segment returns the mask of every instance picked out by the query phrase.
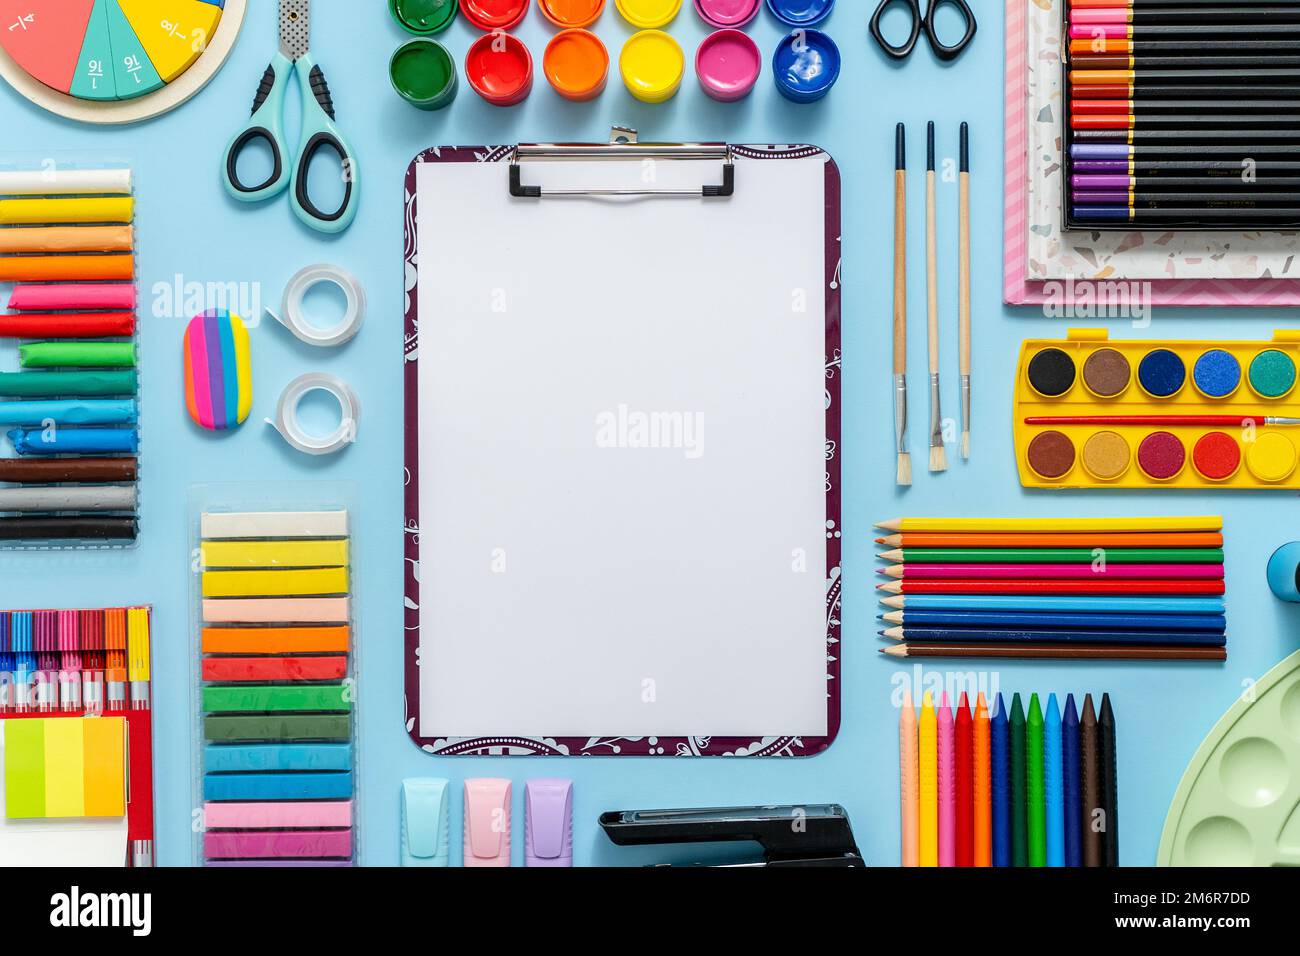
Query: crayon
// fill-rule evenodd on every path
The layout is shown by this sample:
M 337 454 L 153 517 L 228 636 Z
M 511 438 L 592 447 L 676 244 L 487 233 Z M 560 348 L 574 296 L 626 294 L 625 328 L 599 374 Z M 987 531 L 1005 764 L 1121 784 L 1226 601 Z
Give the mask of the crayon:
M 32 313 L 0 315 L 0 337 L 29 338 L 78 338 L 127 337 L 134 334 L 136 324 L 134 314 L 130 312 L 109 313 L 38 314 Z
M 18 455 L 49 455 L 106 453 L 135 455 L 138 451 L 138 434 L 135 429 L 97 428 L 83 428 L 72 427 L 56 429 L 35 428 L 31 429 L 18 428 L 9 430 L 6 434 Z
M 33 225 L 91 223 L 130 223 L 133 217 L 133 199 L 127 197 L 115 197 L 54 199 L 44 198 L 20 199 L 0 199 L 0 225 Z
M 1043 725 L 1043 770 L 1045 801 L 1045 844 L 1046 865 L 1050 867 L 1064 867 L 1064 837 L 1062 753 L 1062 726 L 1056 693 L 1048 695 Z
M 0 425 L 41 425 L 49 421 L 62 425 L 134 424 L 138 419 L 138 408 L 135 399 L 82 399 L 78 400 L 47 400 L 12 402 L 0 401 Z
M 133 517 L 106 516 L 102 517 L 79 516 L 75 517 L 28 517 L 0 518 L 0 540 L 24 541 L 29 540 L 135 540 L 138 533 L 138 521 Z
M 904 691 L 899 725 L 900 761 L 901 866 L 916 867 L 919 863 L 918 826 L 918 749 L 916 713 L 910 691 Z
M 955 718 L 954 745 L 955 865 L 959 867 L 970 867 L 974 865 L 974 839 L 973 826 L 974 798 L 973 789 L 974 767 L 973 733 L 972 718 L 967 695 L 964 690 L 959 697 Z
M 990 770 L 991 766 L 990 739 L 991 725 L 984 692 L 977 694 L 972 733 L 973 769 L 972 798 L 973 802 L 972 823 L 972 865 L 976 867 L 988 867 L 992 865 L 992 822 Z
M 19 346 L 20 365 L 25 369 L 53 368 L 58 367 L 129 368 L 136 365 L 136 352 L 134 342 L 104 342 L 58 341 L 36 343 Z
M 923 698 L 919 722 L 918 749 L 918 789 L 919 793 L 918 830 L 918 851 L 919 865 L 923 867 L 938 867 L 937 739 L 937 720 L 931 693 L 926 691 Z
M 1115 722 L 1109 694 L 1103 693 L 1098 718 L 1099 770 L 1099 783 L 1101 802 L 1105 825 L 1103 840 L 1103 866 L 1119 867 L 1118 816 L 1117 764 Z
M 0 257 L 0 282 L 31 282 L 109 280 L 130 280 L 134 274 L 134 257 L 126 254 L 94 255 L 83 254 L 79 255 L 27 255 L 7 257 Z
M 1080 722 L 1079 740 L 1080 760 L 1081 828 L 1082 864 L 1085 868 L 1105 866 L 1103 832 L 1106 826 L 1105 811 L 1101 799 L 1100 756 L 1100 743 L 1095 711 L 1091 694 L 1085 696 Z
M 954 721 L 946 690 L 941 696 L 937 717 L 937 744 L 936 748 L 938 823 L 938 862 L 940 867 L 952 867 L 956 865 L 956 832 Z
M 1041 708 L 1037 692 L 1030 697 L 1026 722 L 1026 830 L 1028 865 L 1034 867 L 1046 867 L 1046 815 L 1044 781 L 1044 728 Z
M 0 229 L 0 253 L 27 253 L 130 252 L 134 245 L 133 227 L 129 225 L 107 226 L 42 226 Z
M 0 397 L 47 398 L 74 396 L 84 397 L 97 396 L 127 396 L 136 394 L 138 381 L 136 370 L 97 370 L 90 369 L 79 371 L 0 372 Z
M 1024 867 L 1028 865 L 1028 810 L 1026 748 L 1026 726 L 1024 709 L 1019 692 L 1012 696 L 1009 724 L 1010 838 L 1012 867 Z
M 1081 821 L 1082 817 L 1080 783 L 1079 720 L 1073 693 L 1067 695 L 1061 718 L 1061 770 L 1064 866 L 1069 867 L 1082 867 Z
M 1010 731 L 1008 719 L 1002 696 L 999 692 L 995 699 L 990 726 L 990 752 L 991 756 L 990 787 L 992 867 L 1008 867 L 1012 865 L 1012 837 L 1010 761 Z

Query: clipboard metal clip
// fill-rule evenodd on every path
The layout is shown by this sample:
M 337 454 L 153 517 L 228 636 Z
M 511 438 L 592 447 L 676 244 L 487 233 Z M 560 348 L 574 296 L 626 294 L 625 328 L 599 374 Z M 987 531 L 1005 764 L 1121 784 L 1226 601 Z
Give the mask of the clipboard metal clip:
M 608 144 L 561 144 L 555 143 L 517 144 L 509 164 L 509 186 L 511 197 L 519 198 L 672 196 L 708 198 L 725 198 L 734 195 L 734 159 L 731 147 L 724 143 L 640 143 L 635 128 L 613 126 Z M 634 188 L 593 187 L 589 188 L 552 188 L 524 184 L 522 166 L 526 161 L 638 161 L 646 162 L 679 160 L 714 161 L 721 163 L 721 183 L 706 183 L 696 187 Z

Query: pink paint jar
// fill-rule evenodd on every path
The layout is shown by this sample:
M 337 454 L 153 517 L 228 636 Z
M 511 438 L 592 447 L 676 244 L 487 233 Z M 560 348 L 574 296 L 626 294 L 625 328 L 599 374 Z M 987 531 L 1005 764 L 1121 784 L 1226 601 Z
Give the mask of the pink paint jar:
M 752 90 L 760 75 L 762 58 L 754 41 L 738 29 L 718 30 L 706 37 L 697 50 L 696 71 L 702 88 L 713 99 L 726 102 L 742 99 Z
M 693 0 L 696 10 L 701 19 L 711 26 L 722 29 L 735 28 L 745 25 L 756 16 L 761 5 L 761 0 Z

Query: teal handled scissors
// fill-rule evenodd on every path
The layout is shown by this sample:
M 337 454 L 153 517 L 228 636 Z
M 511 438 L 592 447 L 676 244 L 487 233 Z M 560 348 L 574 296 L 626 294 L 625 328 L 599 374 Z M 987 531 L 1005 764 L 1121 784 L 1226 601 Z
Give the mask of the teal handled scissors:
M 290 204 L 296 216 L 309 227 L 325 233 L 340 233 L 354 220 L 359 186 L 358 168 L 354 155 L 334 124 L 335 111 L 325 76 L 310 56 L 310 0 L 279 0 L 280 49 L 265 72 L 254 99 L 251 117 L 245 127 L 234 137 L 227 150 L 223 177 L 228 193 L 239 201 L 256 202 L 270 198 L 290 187 Z M 338 154 L 345 191 L 340 207 L 331 213 L 320 210 L 309 197 L 308 174 L 314 154 L 327 146 Z M 297 72 L 303 107 L 301 135 L 296 165 L 290 155 L 284 137 L 284 100 L 290 74 Z M 239 177 L 237 167 L 240 154 L 252 141 L 265 141 L 272 154 L 273 168 L 267 180 L 255 185 L 244 184 Z

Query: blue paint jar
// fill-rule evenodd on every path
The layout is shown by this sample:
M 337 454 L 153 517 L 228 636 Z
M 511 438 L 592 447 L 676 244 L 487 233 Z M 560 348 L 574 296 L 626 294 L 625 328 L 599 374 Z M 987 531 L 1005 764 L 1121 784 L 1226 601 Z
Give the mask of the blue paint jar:
M 840 73 L 841 59 L 838 49 L 829 36 L 817 30 L 796 29 L 780 41 L 772 58 L 773 75 L 777 88 L 786 98 L 799 103 L 811 103 L 824 97 L 834 85 Z
M 1278 599 L 1300 604 L 1300 542 L 1290 542 L 1277 549 L 1269 560 L 1267 567 L 1267 579 L 1271 590 Z
M 781 22 L 792 27 L 806 27 L 814 25 L 825 19 L 832 11 L 835 0 L 767 0 L 768 10 Z

